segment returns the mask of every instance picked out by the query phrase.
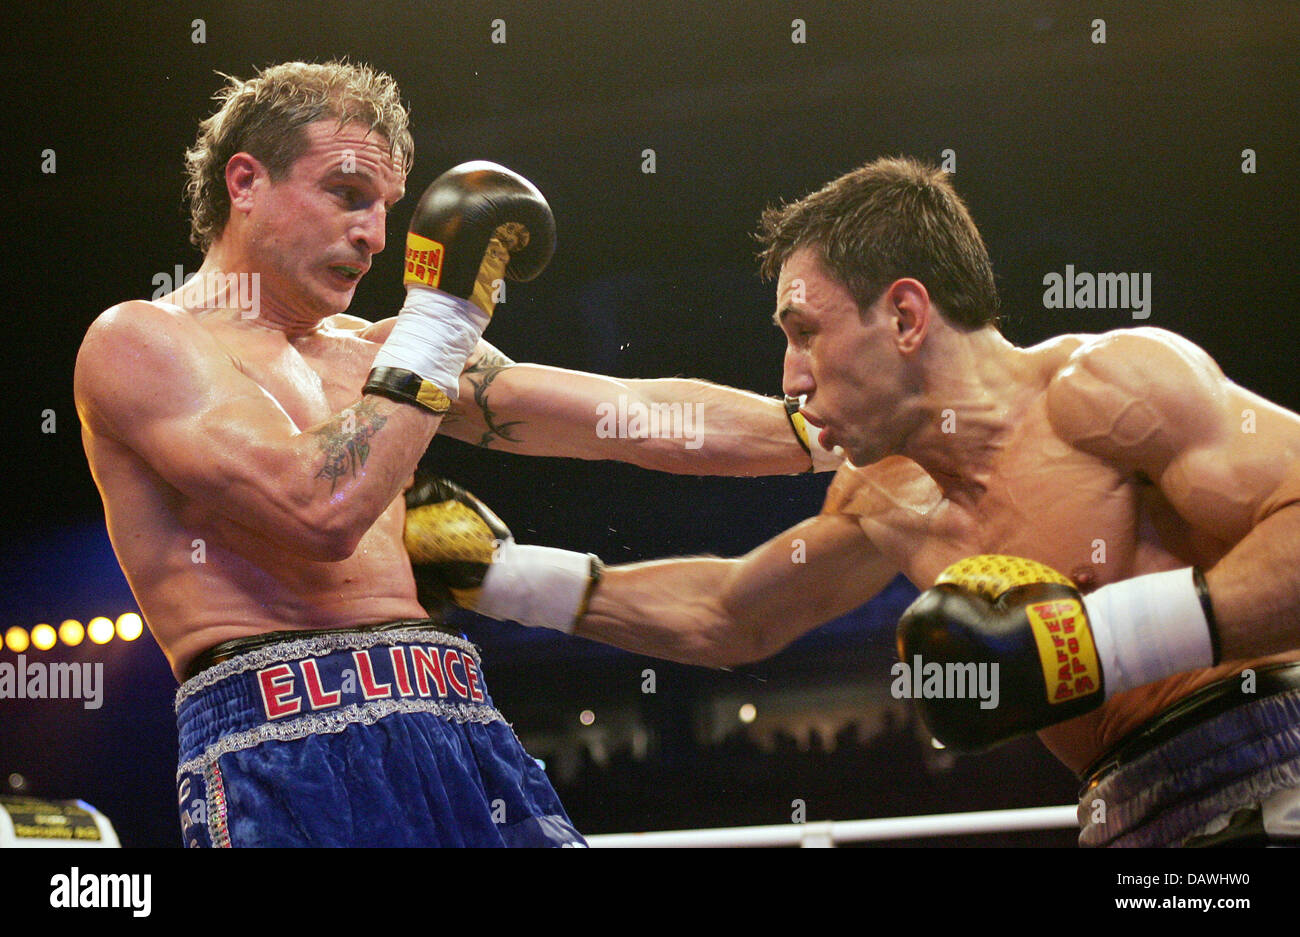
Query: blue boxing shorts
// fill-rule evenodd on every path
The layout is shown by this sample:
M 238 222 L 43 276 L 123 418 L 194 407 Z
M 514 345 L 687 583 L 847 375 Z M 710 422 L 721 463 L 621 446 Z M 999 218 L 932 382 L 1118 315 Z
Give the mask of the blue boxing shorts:
M 490 701 L 475 647 L 461 637 L 419 626 L 400 630 L 365 629 L 292 633 L 221 660 L 184 681 L 176 696 L 180 749 L 177 783 L 183 840 L 188 846 L 245 847 L 584 846 L 585 842 L 572 826 L 549 780 Z
M 1281 845 L 1300 845 L 1300 663 L 1269 665 L 1253 672 L 1254 682 L 1246 685 L 1240 675 L 1206 686 L 1123 739 L 1086 773 L 1078 810 L 1081 846 L 1157 847 L 1170 846 L 1209 847 Z

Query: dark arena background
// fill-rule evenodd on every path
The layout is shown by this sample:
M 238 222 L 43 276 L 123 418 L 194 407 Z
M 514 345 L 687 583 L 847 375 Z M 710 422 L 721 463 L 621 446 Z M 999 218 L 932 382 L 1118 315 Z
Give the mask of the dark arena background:
M 798 197 L 878 155 L 909 154 L 950 168 L 990 248 L 1010 340 L 1025 346 L 1062 333 L 1154 325 L 1202 344 L 1233 380 L 1291 409 L 1300 408 L 1297 248 L 1297 6 L 1291 2 L 1008 2 L 992 4 L 881 2 L 548 3 L 486 2 L 98 4 L 5 13 L 6 157 L 6 430 L 0 563 L 5 633 L 137 610 L 106 537 L 103 510 L 85 461 L 71 389 L 75 355 L 88 324 L 109 305 L 153 295 L 161 278 L 198 269 L 182 198 L 182 157 L 226 72 L 243 77 L 272 62 L 350 57 L 392 73 L 411 107 L 417 159 L 382 253 L 355 295 L 354 314 L 383 319 L 401 306 L 400 241 L 420 191 L 444 169 L 470 159 L 491 159 L 521 172 L 544 192 L 557 217 L 558 251 L 540 279 L 511 287 L 486 336 L 513 359 L 628 377 L 691 376 L 779 396 L 784 341 L 771 322 L 775 286 L 758 278 L 752 234 L 764 206 Z M 916 591 L 901 579 L 876 600 L 763 662 L 726 672 L 674 665 L 462 613 L 496 701 L 532 754 L 543 760 L 577 826 L 586 834 L 856 819 L 1072 803 L 1076 780 L 1031 737 L 977 757 L 938 750 L 906 701 L 890 696 L 895 621 Z M 517 540 L 597 553 L 609 564 L 683 554 L 740 555 L 819 509 L 829 475 L 731 479 L 668 476 L 615 464 L 515 457 L 437 439 L 423 463 L 466 485 L 509 523 Z M 80 700 L 0 699 L 0 793 L 87 801 L 111 819 L 124 847 L 178 847 L 174 680 L 147 630 L 137 639 L 24 648 L 28 659 L 103 663 L 102 705 L 91 710 Z M 1150 274 L 1149 310 L 1047 308 L 1044 278 L 1067 269 Z M 1074 846 L 1074 830 L 915 841 L 906 845 Z M 14 635 L 0 662 L 16 661 Z

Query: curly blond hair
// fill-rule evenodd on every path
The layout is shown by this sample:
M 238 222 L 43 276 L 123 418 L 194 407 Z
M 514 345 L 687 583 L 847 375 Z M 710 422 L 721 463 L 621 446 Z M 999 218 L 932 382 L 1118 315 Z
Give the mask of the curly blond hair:
M 206 253 L 229 220 L 230 203 L 225 181 L 225 166 L 234 154 L 245 151 L 267 166 L 273 180 L 282 179 L 309 145 L 305 126 L 322 119 L 333 119 L 342 124 L 359 122 L 388 141 L 390 154 L 409 172 L 413 159 L 413 142 L 409 127 L 409 113 L 401 102 L 394 78 L 369 67 L 338 60 L 320 64 L 300 62 L 283 63 L 258 71 L 256 78 L 245 80 L 222 74 L 227 82 L 213 97 L 221 105 L 213 115 L 200 123 L 196 143 L 186 151 L 187 183 L 185 189 L 191 212 L 191 241 Z

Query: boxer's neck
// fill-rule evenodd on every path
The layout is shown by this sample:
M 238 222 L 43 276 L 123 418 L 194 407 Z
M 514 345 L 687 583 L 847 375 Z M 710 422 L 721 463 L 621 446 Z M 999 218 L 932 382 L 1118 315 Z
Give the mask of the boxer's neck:
M 1035 393 L 1040 371 L 1031 352 L 1015 347 L 992 327 L 968 333 L 945 325 L 928 335 L 922 361 L 918 362 L 918 392 L 905 404 L 914 414 L 911 424 L 915 427 L 900 453 L 914 460 L 931 475 L 950 498 L 983 490 L 995 459 Z
M 227 315 L 253 327 L 280 332 L 291 339 L 316 333 L 324 320 L 334 313 L 316 307 L 291 283 L 263 269 L 256 259 L 239 250 L 238 239 L 222 237 L 212 245 L 188 290 L 181 290 L 176 304 L 197 313 Z

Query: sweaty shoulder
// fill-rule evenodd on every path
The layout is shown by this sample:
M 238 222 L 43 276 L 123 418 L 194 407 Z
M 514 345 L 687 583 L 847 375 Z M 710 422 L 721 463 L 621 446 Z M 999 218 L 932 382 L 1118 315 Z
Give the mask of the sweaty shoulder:
M 1155 468 L 1191 443 L 1220 426 L 1219 415 L 1228 399 L 1230 385 L 1212 358 L 1193 343 L 1173 333 L 1156 328 L 1137 328 L 1090 336 L 1080 343 L 1049 382 L 1046 401 L 1048 417 L 1055 432 L 1069 444 L 1104 458 L 1119 460 L 1136 468 Z
M 133 300 L 113 306 L 101 313 L 88 328 L 81 347 L 81 353 L 94 353 L 104 345 L 113 345 L 120 342 L 142 342 L 152 335 L 158 335 L 164 339 L 178 330 L 184 332 L 193 328 L 192 315 L 181 308 L 167 303 L 141 300 Z
M 191 339 L 197 331 L 189 313 L 169 304 L 139 300 L 121 303 L 102 312 L 88 328 L 78 352 L 75 376 L 78 395 L 84 390 L 93 391 L 96 379 L 108 372 L 137 369 L 140 365 L 163 350 L 174 351 L 174 345 Z
M 196 373 L 195 363 L 222 354 L 220 347 L 194 320 L 190 313 L 169 304 L 145 301 L 129 301 L 110 308 L 97 317 L 88 329 L 78 352 L 74 375 L 74 390 L 78 409 L 93 425 L 112 426 L 114 413 L 124 402 L 138 399 L 142 394 L 165 396 L 168 383 Z

